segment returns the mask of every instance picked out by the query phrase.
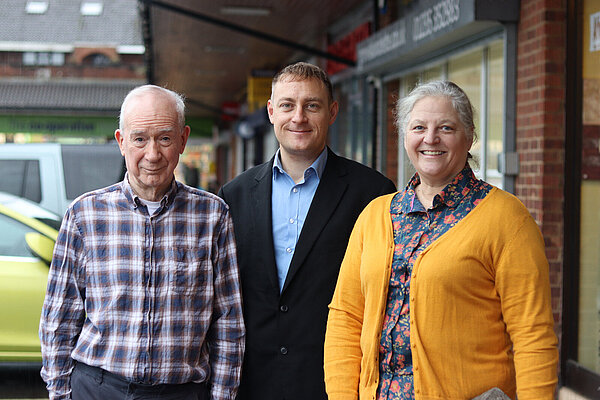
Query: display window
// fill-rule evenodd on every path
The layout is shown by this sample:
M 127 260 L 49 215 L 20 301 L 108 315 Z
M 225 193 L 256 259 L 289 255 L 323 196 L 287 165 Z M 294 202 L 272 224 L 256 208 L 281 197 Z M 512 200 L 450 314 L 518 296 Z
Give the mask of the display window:
M 581 173 L 580 244 L 578 358 L 578 364 L 600 375 L 600 207 L 600 41 L 600 0 L 586 0 L 583 7 L 582 76 L 583 80 L 582 107 Z

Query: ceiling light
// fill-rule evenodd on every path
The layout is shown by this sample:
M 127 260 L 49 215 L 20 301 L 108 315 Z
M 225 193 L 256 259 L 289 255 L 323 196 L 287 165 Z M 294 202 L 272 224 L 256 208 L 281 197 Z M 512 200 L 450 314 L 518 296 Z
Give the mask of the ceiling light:
M 220 8 L 221 14 L 229 15 L 248 16 L 267 16 L 271 14 L 271 10 L 267 8 L 258 7 L 236 6 L 225 6 Z

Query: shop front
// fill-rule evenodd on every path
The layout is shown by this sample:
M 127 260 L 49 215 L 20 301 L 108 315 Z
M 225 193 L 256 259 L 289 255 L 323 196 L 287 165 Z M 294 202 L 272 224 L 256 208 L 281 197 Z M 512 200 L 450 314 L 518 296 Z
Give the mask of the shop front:
M 349 121 L 348 125 L 358 124 L 358 133 L 345 142 L 362 144 L 363 152 L 358 152 L 358 159 L 364 163 L 374 159 L 373 166 L 397 181 L 398 187 L 403 187 L 413 173 L 393 122 L 393 109 L 397 100 L 408 93 L 417 83 L 438 79 L 454 81 L 466 91 L 477 111 L 476 127 L 479 138 L 472 151 L 479 164 L 477 176 L 512 192 L 518 167 L 514 144 L 515 140 L 514 112 L 515 92 L 516 23 L 519 16 L 519 1 L 445 0 L 423 1 L 411 1 L 401 8 L 398 18 L 357 45 L 357 66 L 354 76 L 337 85 L 343 91 L 352 93 L 345 108 L 347 115 L 356 115 L 361 121 Z M 352 109 L 352 99 L 363 103 L 361 114 Z M 372 138 L 364 132 L 374 131 Z
M 567 63 L 567 69 L 573 79 L 569 80 L 568 99 L 572 117 L 567 121 L 566 144 L 567 165 L 565 171 L 566 196 L 565 215 L 565 274 L 563 307 L 562 376 L 565 385 L 588 398 L 600 398 L 600 185 L 600 1 L 596 0 L 570 1 L 569 13 L 571 53 Z

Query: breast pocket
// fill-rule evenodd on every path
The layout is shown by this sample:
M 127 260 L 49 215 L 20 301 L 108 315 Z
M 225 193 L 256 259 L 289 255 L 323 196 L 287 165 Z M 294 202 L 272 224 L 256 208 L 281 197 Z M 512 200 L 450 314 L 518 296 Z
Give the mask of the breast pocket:
M 174 292 L 184 294 L 192 294 L 207 290 L 207 286 L 212 280 L 212 265 L 208 253 L 203 250 L 194 250 L 179 248 L 174 250 L 174 263 L 169 269 L 169 288 Z

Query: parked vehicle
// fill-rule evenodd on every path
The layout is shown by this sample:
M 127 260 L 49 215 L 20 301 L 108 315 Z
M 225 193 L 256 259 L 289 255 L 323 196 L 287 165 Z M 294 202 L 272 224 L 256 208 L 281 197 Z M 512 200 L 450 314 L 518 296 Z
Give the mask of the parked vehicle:
M 49 210 L 62 216 L 71 202 L 78 196 L 86 192 L 112 184 L 121 180 L 124 175 L 125 170 L 123 158 L 116 143 L 101 145 L 72 145 L 52 143 L 41 144 L 0 144 L 0 191 L 7 192 L 30 200 Z
M 41 362 L 41 354 L 38 333 L 39 320 L 46 289 L 48 272 L 56 239 L 58 234 L 57 230 L 35 218 L 29 217 L 0 203 L 0 322 L 0 363 L 13 362 Z
M 4 192 L 0 192 L 0 204 L 1 204 L 28 217 L 36 219 L 57 230 L 59 230 L 62 221 L 62 217 L 55 213 L 47 210 L 41 207 L 36 203 L 24 198 L 19 197 L 9 193 Z

